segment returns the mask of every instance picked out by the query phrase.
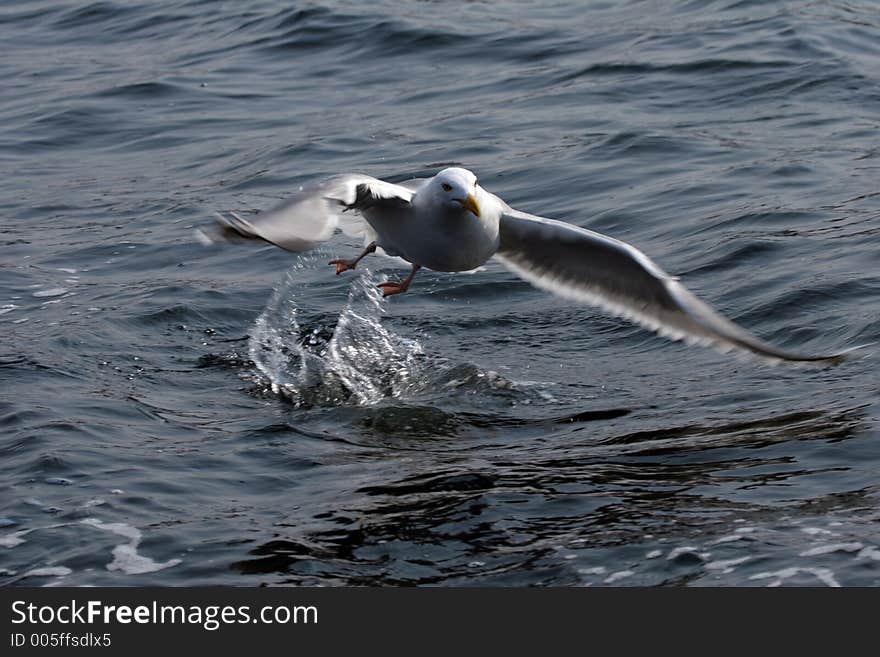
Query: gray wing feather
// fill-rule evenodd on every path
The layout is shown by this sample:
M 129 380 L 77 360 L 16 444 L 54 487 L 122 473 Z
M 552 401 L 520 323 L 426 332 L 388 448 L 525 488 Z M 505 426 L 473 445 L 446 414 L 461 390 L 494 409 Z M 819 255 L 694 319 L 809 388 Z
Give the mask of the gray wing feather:
M 500 245 L 497 256 L 502 263 L 531 283 L 560 295 L 599 307 L 612 314 L 626 318 L 672 339 L 714 346 L 722 351 L 737 350 L 759 355 L 772 361 L 795 361 L 828 365 L 840 363 L 848 352 L 817 356 L 802 355 L 779 349 L 757 338 L 722 316 L 692 294 L 674 278 L 664 272 L 642 252 L 626 243 L 580 227 L 514 210 L 508 206 L 502 214 L 500 225 Z
M 217 214 L 217 220 L 220 236 L 228 239 L 237 237 L 263 240 L 290 251 L 305 251 L 331 238 L 337 227 L 351 235 L 360 234 L 366 236 L 372 233 L 360 216 L 347 216 L 341 221 L 341 214 L 350 211 L 359 213 L 378 206 L 395 206 L 408 205 L 414 192 L 406 186 L 389 183 L 368 176 L 357 174 L 344 174 L 303 188 L 295 195 L 278 206 L 251 219 L 246 219 L 232 212 L 227 216 Z M 201 236 L 209 242 L 211 237 Z

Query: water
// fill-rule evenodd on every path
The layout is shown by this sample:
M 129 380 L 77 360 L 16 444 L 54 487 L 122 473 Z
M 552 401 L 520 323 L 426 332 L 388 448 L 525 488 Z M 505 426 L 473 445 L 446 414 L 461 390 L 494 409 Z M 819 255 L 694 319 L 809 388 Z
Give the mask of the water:
M 401 268 L 376 256 L 338 279 L 326 260 L 356 253 L 350 239 L 301 257 L 251 243 L 206 250 L 191 238 L 213 211 L 266 209 L 312 178 L 352 170 L 398 180 L 457 164 L 475 170 L 483 186 L 520 208 L 577 223 L 633 242 L 723 312 L 772 343 L 810 353 L 880 341 L 880 139 L 880 10 L 871 2 L 612 2 L 373 3 L 83 2 L 11 0 L 0 7 L 0 209 L 1 213 L 0 582 L 9 585 L 385 584 L 460 585 L 877 585 L 880 581 L 880 442 L 876 356 L 830 370 L 772 367 L 674 343 L 537 291 L 493 263 L 475 274 L 420 273 L 408 294 L 382 302 L 372 287 Z

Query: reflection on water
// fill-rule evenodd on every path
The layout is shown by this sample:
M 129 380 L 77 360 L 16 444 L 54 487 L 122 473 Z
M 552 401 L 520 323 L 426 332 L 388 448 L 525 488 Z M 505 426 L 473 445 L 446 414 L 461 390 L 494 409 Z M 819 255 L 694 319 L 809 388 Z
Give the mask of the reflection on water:
M 807 500 L 792 498 L 788 488 L 804 477 L 821 477 L 842 468 L 805 469 L 784 452 L 803 439 L 844 441 L 855 435 L 866 419 L 861 409 L 840 413 L 799 413 L 741 423 L 683 427 L 609 439 L 554 440 L 546 431 L 559 421 L 521 422 L 522 439 L 545 444 L 526 449 L 488 446 L 478 464 L 468 459 L 432 472 L 388 472 L 387 483 L 364 485 L 350 503 L 321 515 L 323 529 L 310 533 L 278 531 L 275 538 L 250 550 L 251 558 L 233 563 L 235 571 L 250 574 L 279 574 L 289 583 L 310 584 L 331 572 L 344 572 L 346 582 L 370 585 L 483 583 L 502 584 L 538 578 L 545 583 L 600 585 L 712 583 L 750 576 L 757 585 L 780 583 L 790 576 L 806 584 L 839 585 L 834 572 L 873 564 L 880 555 L 872 545 L 859 542 L 835 548 L 850 526 L 877 521 L 878 513 L 868 504 L 878 488 L 842 495 L 834 493 Z M 768 574 L 762 564 L 793 545 L 804 550 L 802 562 L 794 570 Z M 607 553 L 630 554 L 625 567 L 607 568 Z M 804 530 L 794 540 L 779 530 L 793 523 Z M 786 450 L 764 454 L 765 449 L 785 442 Z M 819 555 L 831 557 L 819 568 L 811 558 Z M 628 446 L 622 452 L 605 449 L 609 443 Z M 733 446 L 750 450 L 738 455 L 730 451 Z M 767 488 L 782 492 L 774 501 Z M 640 440 L 649 448 L 633 449 Z

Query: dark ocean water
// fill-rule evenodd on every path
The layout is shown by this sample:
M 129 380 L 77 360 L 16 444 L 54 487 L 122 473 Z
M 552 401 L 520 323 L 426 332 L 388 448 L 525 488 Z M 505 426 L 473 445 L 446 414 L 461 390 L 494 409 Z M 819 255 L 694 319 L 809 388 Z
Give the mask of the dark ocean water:
M 409 294 L 381 302 L 371 286 L 399 269 L 377 256 L 354 275 L 335 277 L 326 260 L 356 252 L 350 239 L 302 257 L 250 243 L 206 250 L 191 237 L 219 209 L 250 213 L 270 207 L 307 180 L 354 170 L 397 181 L 455 164 L 475 170 L 483 186 L 521 209 L 573 222 L 634 243 L 728 316 L 774 344 L 812 353 L 880 340 L 880 4 L 865 1 L 441 2 L 86 2 L 5 0 L 0 8 L 0 268 L 0 582 L 7 585 L 402 584 L 443 585 L 880 585 L 879 355 L 831 369 L 773 367 L 682 345 L 539 292 L 494 263 L 475 275 L 421 272 Z

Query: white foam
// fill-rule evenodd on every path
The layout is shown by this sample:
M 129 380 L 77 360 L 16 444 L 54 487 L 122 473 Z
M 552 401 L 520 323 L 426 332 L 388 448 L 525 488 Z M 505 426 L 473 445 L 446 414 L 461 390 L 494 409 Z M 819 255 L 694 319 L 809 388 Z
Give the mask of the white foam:
M 800 530 L 810 535 L 834 535 L 834 532 L 823 528 L 815 527 L 805 527 Z
M 614 572 L 604 579 L 604 583 L 610 584 L 629 577 L 635 574 L 635 572 L 630 570 L 624 570 L 622 571 Z
M 20 530 L 0 537 L 0 547 L 5 547 L 10 548 L 15 547 L 27 541 L 22 537 L 34 530 L 30 529 L 27 529 L 25 530 Z
M 712 542 L 713 545 L 717 545 L 741 540 L 743 537 L 743 535 L 739 533 L 734 533 L 736 534 L 725 535 L 719 538 Z
M 180 563 L 181 559 L 172 559 L 165 562 L 158 562 L 137 552 L 137 545 L 133 544 L 122 544 L 117 546 L 113 549 L 114 561 L 107 565 L 107 569 L 111 571 L 118 570 L 127 574 L 141 574 L 159 571 L 176 565 Z
M 837 552 L 858 552 L 864 548 L 863 544 L 859 542 L 852 542 L 848 543 L 841 543 L 819 546 L 812 548 L 800 553 L 801 557 L 817 556 Z
M 27 541 L 22 537 L 35 531 L 43 529 L 51 529 L 68 526 L 71 523 L 58 523 L 49 525 L 20 530 L 0 537 L 0 547 L 13 548 Z M 42 506 L 42 503 L 37 500 L 31 498 L 25 501 L 26 503 L 38 505 Z
M 880 549 L 873 546 L 869 546 L 862 549 L 857 556 L 858 559 L 872 559 L 876 561 L 880 561 Z
M 733 572 L 737 566 L 751 559 L 750 555 L 738 558 L 714 561 L 706 563 L 706 570 L 718 571 L 722 574 L 727 574 Z
M 693 546 L 680 546 L 682 547 L 677 547 L 671 550 L 667 556 L 667 560 L 673 560 L 684 554 L 698 554 L 698 548 Z
M 205 232 L 200 229 L 194 229 L 193 232 L 194 239 L 203 246 L 208 247 L 214 245 L 214 240 L 209 237 Z
M 48 297 L 60 296 L 67 293 L 69 289 L 61 287 L 52 288 L 36 291 L 31 295 L 39 298 Z
M 835 579 L 833 571 L 827 568 L 807 568 L 789 567 L 778 571 L 764 572 L 750 576 L 750 580 L 770 579 L 774 580 L 765 586 L 772 587 L 777 587 L 782 585 L 785 580 L 795 576 L 800 572 L 805 572 L 813 575 L 828 587 L 840 587 L 839 582 Z
M 577 573 L 584 575 L 601 575 L 606 572 L 606 568 L 602 566 L 599 566 L 591 568 L 579 568 Z
M 67 576 L 73 572 L 70 568 L 62 566 L 49 567 L 36 568 L 24 573 L 22 577 L 52 577 L 56 576 L 61 577 Z
M 662 556 L 662 551 L 660 550 L 653 550 L 649 552 L 648 552 L 645 557 L 647 559 L 653 559 Z
M 138 553 L 137 549 L 142 539 L 142 532 L 135 527 L 122 523 L 106 523 L 94 518 L 85 518 L 81 523 L 101 530 L 110 532 L 127 538 L 130 542 L 118 545 L 111 551 L 115 559 L 105 567 L 110 571 L 118 570 L 127 574 L 141 574 L 159 571 L 181 563 L 181 559 L 172 559 L 165 562 L 158 562 L 144 555 Z

